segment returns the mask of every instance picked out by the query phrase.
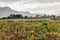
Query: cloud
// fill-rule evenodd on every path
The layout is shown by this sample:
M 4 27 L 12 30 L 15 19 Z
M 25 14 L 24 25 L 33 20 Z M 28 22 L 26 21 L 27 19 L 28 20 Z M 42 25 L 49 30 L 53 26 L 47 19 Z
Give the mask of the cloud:
M 31 2 L 35 2 L 46 3 L 56 2 L 60 2 L 60 0 L 0 0 L 0 2 L 15 2 L 24 1 L 28 2 L 26 1 Z
M 8 2 L 11 3 L 9 2 L 13 3 L 12 2 L 22 1 L 20 0 L 0 0 L 0 2 Z
M 60 11 L 60 3 L 59 2 L 49 3 L 40 3 L 36 2 L 34 3 L 30 3 L 20 2 L 16 2 L 12 4 L 10 4 L 6 5 L 15 10 L 22 11 L 30 11 L 32 13 L 37 13 L 50 14 L 59 14 L 60 13 L 59 9 Z
M 50 14 L 59 14 L 60 13 L 59 9 L 60 11 L 60 0 L 44 0 L 46 1 L 42 0 L 4 0 L 4 3 L 3 0 L 0 0 L 0 7 L 8 6 L 9 7 L 13 9 L 13 10 L 24 11 L 29 11 L 36 14 L 37 13 Z M 13 3 L 8 3 L 11 2 Z M 2 1 L 2 2 L 1 3 L 1 1 Z
M 56 2 L 60 2 L 60 0 L 35 0 L 38 2 L 45 3 Z

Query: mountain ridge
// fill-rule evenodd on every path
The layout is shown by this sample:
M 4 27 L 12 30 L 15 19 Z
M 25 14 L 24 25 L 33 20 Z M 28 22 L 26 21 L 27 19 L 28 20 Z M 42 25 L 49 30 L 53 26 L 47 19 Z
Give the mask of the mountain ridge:
M 5 17 L 11 14 L 22 14 L 23 16 L 27 16 L 25 15 L 30 16 L 33 15 L 31 16 L 35 15 L 30 13 L 30 12 L 18 11 L 12 9 L 8 7 L 0 7 L 0 17 Z

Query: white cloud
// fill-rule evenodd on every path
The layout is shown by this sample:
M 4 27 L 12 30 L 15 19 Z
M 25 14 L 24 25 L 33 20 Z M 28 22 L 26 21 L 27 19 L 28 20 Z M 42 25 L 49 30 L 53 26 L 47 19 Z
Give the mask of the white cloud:
M 22 1 L 34 2 L 46 3 L 58 2 L 60 2 L 60 0 L 0 0 L 2 2 L 10 2 L 10 3 Z
M 27 1 L 28 2 L 24 1 L 18 1 L 20 2 L 9 3 L 5 3 L 1 2 L 0 4 L 0 8 L 1 7 L 7 6 L 15 10 L 22 11 L 29 11 L 35 13 L 36 12 L 37 13 L 50 14 L 59 14 L 60 13 L 59 9 L 60 11 L 60 2 L 47 3 L 45 3 L 33 2 L 32 3 Z

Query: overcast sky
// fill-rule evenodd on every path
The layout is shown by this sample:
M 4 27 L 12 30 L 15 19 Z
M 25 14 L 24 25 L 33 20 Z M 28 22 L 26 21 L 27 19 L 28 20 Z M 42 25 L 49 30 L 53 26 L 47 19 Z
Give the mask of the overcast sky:
M 0 0 L 0 7 L 4 7 L 7 6 L 14 10 L 21 11 L 28 11 L 33 13 L 37 13 L 48 14 L 60 14 L 60 0 Z

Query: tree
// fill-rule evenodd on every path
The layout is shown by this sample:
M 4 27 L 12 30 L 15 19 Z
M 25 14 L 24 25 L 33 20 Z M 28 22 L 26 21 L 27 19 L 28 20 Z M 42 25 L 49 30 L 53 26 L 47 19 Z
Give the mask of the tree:
M 15 15 L 16 18 L 22 18 L 24 17 L 20 14 Z
M 36 18 L 39 18 L 39 15 L 36 15 Z
M 23 17 L 26 19 L 29 17 L 27 16 Z

